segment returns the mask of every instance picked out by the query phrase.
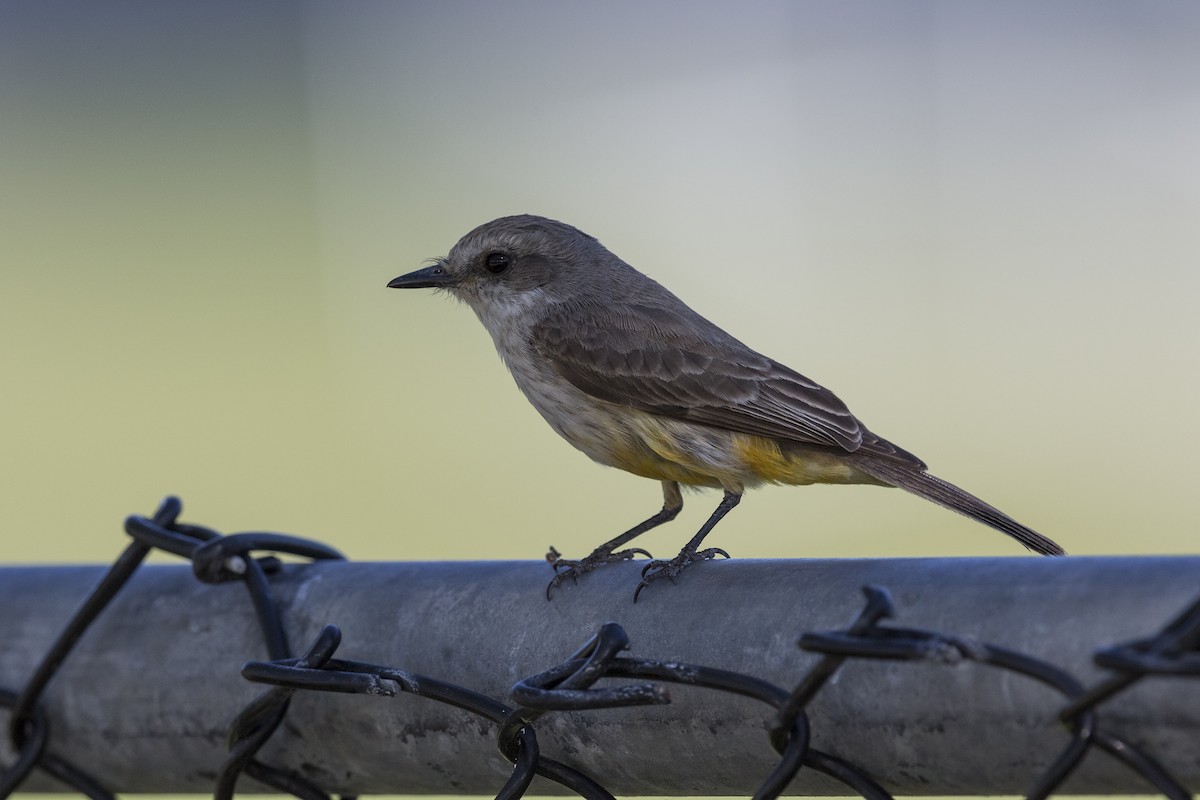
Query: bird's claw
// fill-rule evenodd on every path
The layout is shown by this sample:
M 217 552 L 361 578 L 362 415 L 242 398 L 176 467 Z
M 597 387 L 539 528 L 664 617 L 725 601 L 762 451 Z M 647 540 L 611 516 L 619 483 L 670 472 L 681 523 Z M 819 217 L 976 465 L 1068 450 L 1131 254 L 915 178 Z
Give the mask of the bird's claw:
M 719 556 L 730 558 L 729 554 L 721 548 L 709 548 L 699 551 L 683 550 L 674 558 L 670 560 L 652 560 L 643 567 L 642 574 L 642 579 L 635 590 L 633 600 L 636 604 L 641 591 L 651 583 L 664 577 L 672 581 L 687 567 L 698 562 L 715 558 Z
M 569 579 L 577 582 L 579 577 L 603 565 L 634 559 L 638 554 L 652 559 L 653 557 L 649 552 L 641 548 L 631 548 L 615 552 L 605 547 L 598 548 L 589 555 L 580 560 L 564 559 L 552 545 L 545 557 L 555 572 L 555 576 L 546 587 L 546 598 L 550 599 L 552 591 Z

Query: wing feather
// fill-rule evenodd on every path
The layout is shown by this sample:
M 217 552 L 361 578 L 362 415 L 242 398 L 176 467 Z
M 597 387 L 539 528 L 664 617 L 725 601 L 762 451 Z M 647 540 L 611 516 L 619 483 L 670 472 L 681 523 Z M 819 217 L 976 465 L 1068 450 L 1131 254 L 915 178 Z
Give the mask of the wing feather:
M 531 331 L 531 346 L 575 387 L 596 398 L 655 414 L 751 434 L 854 451 L 862 445 L 864 430 L 859 422 L 833 393 L 792 370 L 753 350 L 679 303 L 677 308 L 626 303 L 604 307 L 563 304 L 551 312 Z

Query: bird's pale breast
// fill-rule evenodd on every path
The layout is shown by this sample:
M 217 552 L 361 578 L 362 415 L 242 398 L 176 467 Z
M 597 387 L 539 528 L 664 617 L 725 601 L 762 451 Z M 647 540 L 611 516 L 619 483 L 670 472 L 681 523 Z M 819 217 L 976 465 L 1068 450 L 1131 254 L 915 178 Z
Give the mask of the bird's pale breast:
M 539 374 L 537 370 L 509 362 L 515 379 L 531 403 L 563 438 L 597 462 L 649 478 L 738 491 L 766 483 L 792 484 L 876 482 L 833 452 L 779 443 L 773 439 L 672 419 L 598 400 L 562 381 Z
M 510 309 L 478 310 L 521 391 L 558 434 L 597 462 L 649 478 L 737 491 L 767 483 L 791 484 L 832 483 L 878 483 L 830 448 L 811 447 L 661 416 L 602 400 L 585 393 L 552 371 L 553 367 L 526 350 L 526 327 Z M 500 314 L 508 318 L 501 321 L 487 317 Z

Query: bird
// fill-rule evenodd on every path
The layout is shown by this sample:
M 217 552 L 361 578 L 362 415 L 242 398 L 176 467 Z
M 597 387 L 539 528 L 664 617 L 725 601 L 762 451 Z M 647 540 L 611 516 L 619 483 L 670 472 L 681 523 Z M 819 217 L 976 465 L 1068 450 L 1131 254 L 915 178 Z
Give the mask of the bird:
M 930 474 L 923 460 L 869 430 L 832 391 L 746 345 L 686 305 L 676 295 L 611 252 L 594 237 L 564 222 L 524 213 L 500 218 L 475 227 L 432 264 L 390 280 L 388 288 L 433 288 L 464 302 L 479 318 L 522 393 L 558 434 L 594 461 L 661 482 L 664 506 L 656 513 L 577 560 L 566 559 L 552 546 L 547 556 L 555 572 L 546 593 L 601 566 L 643 556 L 648 558 L 633 597 L 658 580 L 676 578 L 691 564 L 730 554 L 718 547 L 700 548 L 707 535 L 741 500 L 745 490 L 765 485 L 856 484 L 898 487 L 1007 534 L 1035 553 L 1063 556 L 1060 545 L 949 482 Z M 672 560 L 654 559 L 645 549 L 625 546 L 646 532 L 674 519 L 684 506 L 681 487 L 722 490 L 720 504 Z

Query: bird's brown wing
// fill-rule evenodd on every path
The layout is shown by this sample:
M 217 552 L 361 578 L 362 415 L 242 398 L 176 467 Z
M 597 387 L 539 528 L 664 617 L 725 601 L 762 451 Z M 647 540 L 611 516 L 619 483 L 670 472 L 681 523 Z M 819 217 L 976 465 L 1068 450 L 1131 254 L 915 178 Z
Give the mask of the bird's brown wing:
M 786 367 L 758 353 L 682 305 L 667 307 L 623 303 L 602 307 L 563 304 L 550 312 L 531 332 L 531 346 L 575 387 L 596 398 L 655 414 L 739 432 L 854 451 L 863 444 L 864 429 L 835 394 Z

